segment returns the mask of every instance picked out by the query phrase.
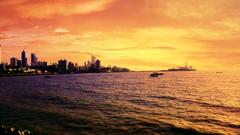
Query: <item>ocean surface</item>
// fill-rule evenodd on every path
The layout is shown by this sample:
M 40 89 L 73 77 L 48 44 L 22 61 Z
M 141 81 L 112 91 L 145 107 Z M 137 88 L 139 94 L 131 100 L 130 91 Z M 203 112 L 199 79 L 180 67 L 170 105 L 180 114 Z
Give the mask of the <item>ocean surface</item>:
M 117 73 L 95 74 L 83 74 L 55 75 L 50 78 L 45 78 L 41 76 L 6 77 L 0 78 L 0 123 L 33 131 L 35 135 L 86 135 L 129 135 L 133 134 L 148 135 L 167 135 L 224 134 L 232 134 L 236 135 L 240 134 L 240 74 L 234 73 L 226 73 L 218 74 L 214 72 L 166 72 L 164 75 L 157 78 L 150 78 L 148 72 L 135 72 L 131 73 Z

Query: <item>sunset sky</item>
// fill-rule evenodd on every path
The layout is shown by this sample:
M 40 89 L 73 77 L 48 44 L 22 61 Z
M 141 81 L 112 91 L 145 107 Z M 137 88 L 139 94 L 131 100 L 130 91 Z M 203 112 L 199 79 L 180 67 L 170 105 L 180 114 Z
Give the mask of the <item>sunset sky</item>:
M 76 62 L 82 65 L 84 61 L 90 59 L 90 55 L 95 55 L 102 61 L 103 65 L 116 65 L 129 68 L 135 70 L 149 70 L 164 69 L 176 66 L 184 65 L 186 61 L 191 65 L 201 70 L 214 69 L 220 70 L 229 69 L 240 70 L 240 0 L 0 0 L 0 43 L 2 46 L 2 56 L 4 61 L 9 63 L 9 60 L 12 56 L 20 58 L 20 53 L 24 48 L 30 60 L 30 53 L 35 52 L 40 60 L 45 60 L 51 62 L 64 58 L 70 61 Z

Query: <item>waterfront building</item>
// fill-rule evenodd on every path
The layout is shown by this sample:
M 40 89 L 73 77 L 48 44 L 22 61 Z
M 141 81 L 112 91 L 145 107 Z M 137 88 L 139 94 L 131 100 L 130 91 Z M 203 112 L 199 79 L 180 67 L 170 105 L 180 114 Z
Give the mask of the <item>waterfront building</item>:
M 100 72 L 101 68 L 101 61 L 98 59 L 97 59 L 95 64 L 95 68 L 97 72 Z
M 68 68 L 67 60 L 59 60 L 58 63 L 58 68 L 60 73 L 64 73 L 67 72 Z
M 46 68 L 48 65 L 49 64 L 45 61 L 41 61 L 37 62 L 36 66 L 38 66 Z
M 69 72 L 73 72 L 75 68 L 74 63 L 70 62 L 68 64 L 68 70 Z
M 31 66 L 37 66 L 38 64 L 38 59 L 35 53 L 31 53 Z
M 1 63 L 0 66 L 0 73 L 3 73 L 6 69 L 6 65 L 3 63 Z
M 87 64 L 88 69 L 91 65 L 91 63 L 88 59 Z
M 10 60 L 10 67 L 13 67 L 11 68 L 16 67 L 18 66 L 18 59 L 14 57 L 13 56 Z
M 21 56 L 22 63 L 22 67 L 27 67 L 27 60 L 26 53 L 23 49 Z
M 2 46 L 0 44 L 0 65 L 2 62 Z
M 95 56 L 91 56 L 91 64 L 95 64 L 96 62 L 96 57 Z
M 22 61 L 21 60 L 17 60 L 17 67 L 21 67 L 22 65 Z

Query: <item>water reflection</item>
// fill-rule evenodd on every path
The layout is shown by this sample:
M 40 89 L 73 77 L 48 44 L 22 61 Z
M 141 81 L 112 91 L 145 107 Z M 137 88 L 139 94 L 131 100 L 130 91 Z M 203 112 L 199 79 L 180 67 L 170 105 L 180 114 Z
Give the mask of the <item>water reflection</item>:
M 199 72 L 169 72 L 158 78 L 150 78 L 148 73 L 95 74 L 65 75 L 57 75 L 47 79 L 42 76 L 14 77 L 8 78 L 0 78 L 0 99 L 1 101 L 0 120 L 6 123 L 29 128 L 39 133 L 50 134 L 127 134 L 195 134 L 207 133 L 212 134 L 216 133 L 221 134 L 236 134 L 240 133 L 240 120 L 239 116 L 240 108 L 240 91 L 237 89 L 240 83 L 239 76 L 224 73 L 222 74 Z

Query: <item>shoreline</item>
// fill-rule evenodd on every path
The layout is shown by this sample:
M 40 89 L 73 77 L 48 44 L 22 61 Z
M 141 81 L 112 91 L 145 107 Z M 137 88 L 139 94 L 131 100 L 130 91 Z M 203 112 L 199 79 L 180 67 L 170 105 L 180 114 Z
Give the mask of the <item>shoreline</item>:
M 1 123 L 0 126 L 0 134 L 3 135 L 20 135 L 18 134 L 25 135 L 32 135 L 32 132 L 31 131 L 18 128 L 7 126 Z
M 47 75 L 45 76 L 50 75 L 58 75 L 73 74 L 89 74 L 94 73 L 98 74 L 109 73 L 122 73 L 137 72 L 135 71 L 130 71 L 128 72 L 89 72 L 75 73 L 48 73 L 34 74 L 30 73 L 22 74 L 0 74 L 0 78 L 3 77 L 16 77 L 20 76 L 18 77 L 23 76 L 34 76 Z
M 29 73 L 13 74 L 0 74 L 0 78 L 3 77 L 11 77 L 26 76 L 32 76 L 47 75 L 58 75 L 73 74 L 102 74 L 117 73 L 126 73 L 141 72 L 150 72 L 148 73 L 153 72 L 198 72 L 196 71 L 130 71 L 128 72 L 88 72 L 72 73 L 43 73 L 37 74 Z
M 55 75 L 55 73 L 45 73 L 41 74 L 0 74 L 0 78 L 3 77 L 11 77 L 24 76 L 32 76 L 45 75 Z

